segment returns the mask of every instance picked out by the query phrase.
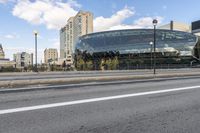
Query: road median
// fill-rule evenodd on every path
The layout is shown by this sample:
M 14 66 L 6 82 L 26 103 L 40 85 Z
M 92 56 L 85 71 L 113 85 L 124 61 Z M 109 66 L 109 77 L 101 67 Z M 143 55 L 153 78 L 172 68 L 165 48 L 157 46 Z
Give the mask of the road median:
M 106 76 L 88 77 L 80 77 L 64 78 L 46 79 L 36 79 L 18 80 L 14 80 L 0 81 L 0 87 L 3 88 L 12 88 L 18 86 L 22 86 L 44 84 L 69 84 L 76 83 L 93 82 L 99 82 L 112 81 L 129 80 L 138 80 L 147 79 L 164 78 L 177 77 L 194 76 L 200 76 L 200 72 L 193 72 L 191 73 L 176 73 L 164 74 L 160 74 L 152 75 L 154 74 L 138 75 L 134 75 L 110 76 Z

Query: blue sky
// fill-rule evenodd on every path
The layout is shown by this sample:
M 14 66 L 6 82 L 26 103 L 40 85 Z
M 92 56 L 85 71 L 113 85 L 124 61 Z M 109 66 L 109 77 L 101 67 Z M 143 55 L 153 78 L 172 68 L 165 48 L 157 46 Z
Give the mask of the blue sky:
M 25 51 L 31 53 L 29 52 L 34 52 L 34 45 L 33 30 L 39 30 L 38 47 L 39 55 L 38 60 L 43 60 L 43 52 L 45 48 L 57 48 L 59 52 L 59 31 L 60 27 L 64 26 L 66 22 L 69 17 L 74 15 L 80 10 L 84 10 L 91 11 L 94 15 L 94 28 L 95 32 L 107 30 L 125 29 L 132 28 L 151 28 L 151 22 L 153 18 L 158 18 L 160 25 L 165 24 L 172 20 L 189 24 L 193 21 L 200 20 L 200 7 L 199 9 L 200 1 L 198 0 L 130 0 L 0 0 L 0 41 L 3 45 L 6 56 L 6 58 L 10 58 L 12 61 L 13 53 Z

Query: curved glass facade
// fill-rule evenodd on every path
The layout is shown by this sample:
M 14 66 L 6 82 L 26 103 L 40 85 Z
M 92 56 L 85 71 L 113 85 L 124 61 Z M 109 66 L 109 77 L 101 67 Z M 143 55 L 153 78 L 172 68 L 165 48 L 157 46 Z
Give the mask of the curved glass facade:
M 81 37 L 76 47 L 75 52 L 75 63 L 77 67 L 82 64 L 84 68 L 84 63 L 90 61 L 89 65 L 94 65 L 89 69 L 105 69 L 105 65 L 107 61 L 112 62 L 113 59 L 118 66 L 113 69 L 127 69 L 136 68 L 133 66 L 145 66 L 149 68 L 152 62 L 152 46 L 150 42 L 153 42 L 154 33 L 153 29 L 134 29 L 132 30 L 122 30 L 102 32 L 90 34 Z M 164 30 L 156 29 L 156 56 L 157 66 L 173 64 L 174 65 L 183 64 L 188 65 L 194 58 L 198 61 L 199 55 L 199 41 L 198 37 L 192 34 L 185 32 L 168 30 Z

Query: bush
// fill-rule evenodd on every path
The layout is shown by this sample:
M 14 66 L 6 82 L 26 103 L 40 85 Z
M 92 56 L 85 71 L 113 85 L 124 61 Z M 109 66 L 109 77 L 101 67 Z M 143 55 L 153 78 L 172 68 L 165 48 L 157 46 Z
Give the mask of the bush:
M 12 67 L 13 66 L 9 67 L 2 67 L 0 68 L 0 72 L 20 72 L 22 70 Z

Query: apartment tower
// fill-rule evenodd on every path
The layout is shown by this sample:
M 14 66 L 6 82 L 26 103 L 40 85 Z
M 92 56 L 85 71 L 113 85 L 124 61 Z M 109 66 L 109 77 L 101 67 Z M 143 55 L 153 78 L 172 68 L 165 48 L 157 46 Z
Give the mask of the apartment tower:
M 76 44 L 79 39 L 80 36 L 88 34 L 93 32 L 93 14 L 89 12 L 85 11 L 80 11 L 75 15 L 77 16 L 71 17 L 69 18 L 66 25 L 62 28 L 61 27 L 60 34 L 60 58 L 63 59 L 63 58 L 66 59 L 66 63 L 69 65 L 72 65 L 73 63 L 73 57 L 74 49 Z

